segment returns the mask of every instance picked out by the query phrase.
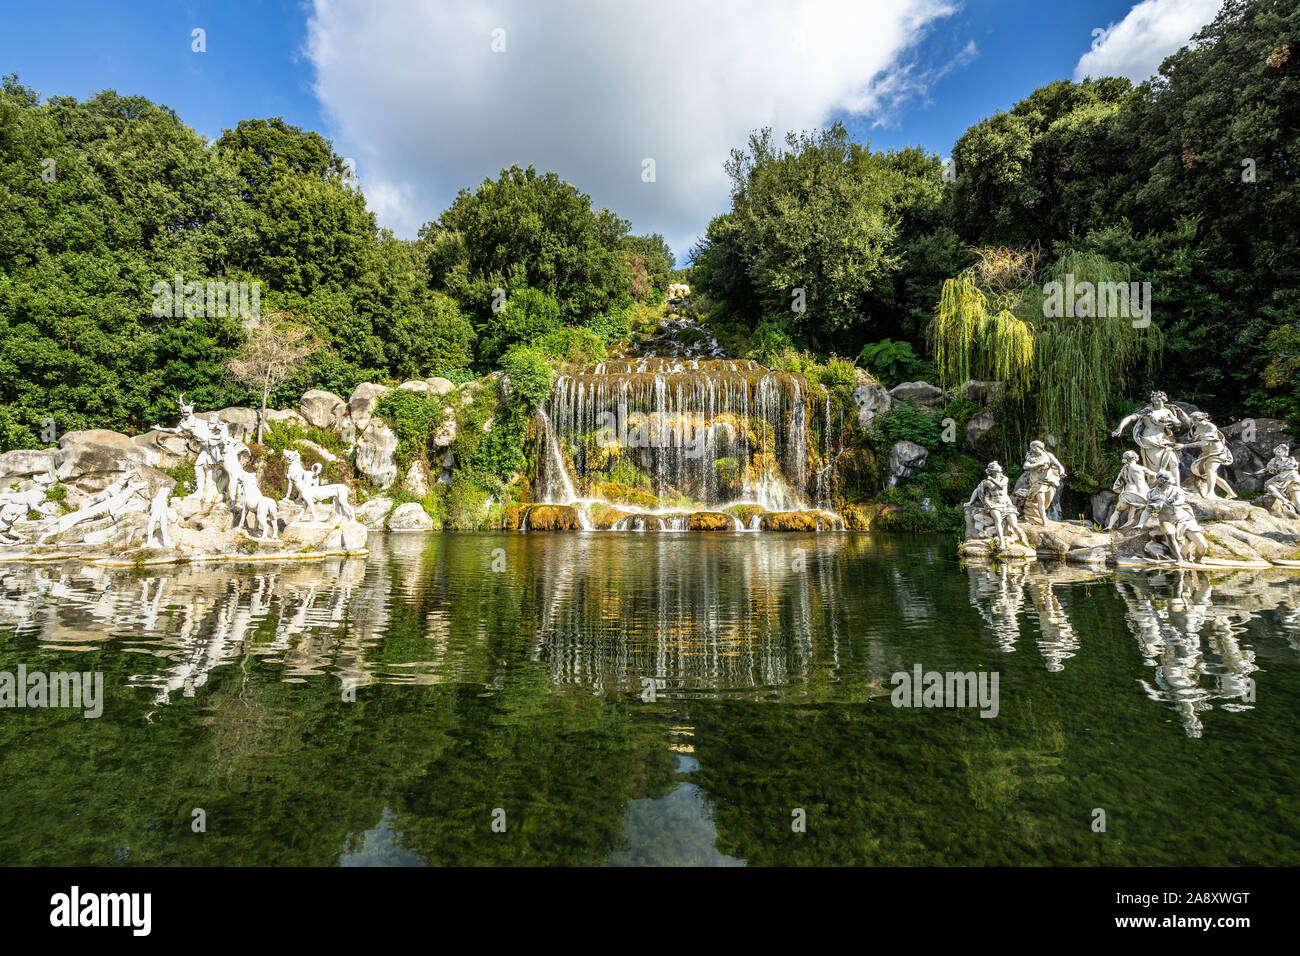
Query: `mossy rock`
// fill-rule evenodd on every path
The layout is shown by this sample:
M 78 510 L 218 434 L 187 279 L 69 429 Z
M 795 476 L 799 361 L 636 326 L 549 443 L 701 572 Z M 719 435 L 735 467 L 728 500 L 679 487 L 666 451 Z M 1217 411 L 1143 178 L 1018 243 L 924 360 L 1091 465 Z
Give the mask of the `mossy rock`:
M 760 520 L 760 528 L 765 531 L 784 532 L 814 532 L 820 530 L 829 530 L 832 521 L 826 516 L 804 511 L 806 512 L 776 512 L 765 514 Z
M 532 505 L 526 509 L 526 529 L 530 531 L 568 531 L 581 530 L 582 525 L 575 507 L 564 505 Z
M 720 512 L 695 512 L 688 517 L 687 528 L 691 531 L 731 531 L 735 529 L 735 521 L 731 516 Z

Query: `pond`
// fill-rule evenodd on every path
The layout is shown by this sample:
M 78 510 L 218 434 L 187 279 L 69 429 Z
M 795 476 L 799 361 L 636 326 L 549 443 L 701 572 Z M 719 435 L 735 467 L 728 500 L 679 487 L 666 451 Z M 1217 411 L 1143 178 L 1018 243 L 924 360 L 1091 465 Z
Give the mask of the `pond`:
M 0 565 L 0 673 L 102 673 L 98 718 L 70 706 L 0 709 L 0 864 L 584 865 L 1300 864 L 1300 573 L 1105 572 L 1042 563 L 1018 569 L 960 564 L 950 538 L 862 535 L 585 533 L 374 535 L 369 557 L 298 564 L 218 564 L 121 570 L 74 565 Z M 896 706 L 928 674 L 965 673 L 995 705 Z

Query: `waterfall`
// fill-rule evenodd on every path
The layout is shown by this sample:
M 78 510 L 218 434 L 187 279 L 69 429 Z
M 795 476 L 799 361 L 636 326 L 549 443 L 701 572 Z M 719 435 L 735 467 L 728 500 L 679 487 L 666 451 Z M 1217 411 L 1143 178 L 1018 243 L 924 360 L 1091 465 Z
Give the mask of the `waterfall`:
M 546 408 L 539 410 L 538 492 L 542 503 L 577 506 L 585 526 L 589 507 L 604 503 L 620 510 L 662 515 L 661 530 L 686 530 L 686 514 L 748 505 L 769 512 L 824 510 L 828 505 L 825 475 L 831 460 L 830 395 L 812 387 L 801 374 L 773 371 L 750 360 L 645 356 L 605 360 L 577 373 L 558 377 Z M 729 517 L 738 531 L 756 527 L 754 517 Z M 638 531 L 650 526 L 620 519 L 608 527 Z

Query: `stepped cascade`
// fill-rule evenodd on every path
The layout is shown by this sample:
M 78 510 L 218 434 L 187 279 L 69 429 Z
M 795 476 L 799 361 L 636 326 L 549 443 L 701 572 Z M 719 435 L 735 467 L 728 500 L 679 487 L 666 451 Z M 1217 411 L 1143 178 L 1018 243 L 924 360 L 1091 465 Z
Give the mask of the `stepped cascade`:
M 843 527 L 831 509 L 833 448 L 843 425 L 824 388 L 810 385 L 803 375 L 770 370 L 753 361 L 713 357 L 720 351 L 707 328 L 682 319 L 664 324 L 653 344 L 676 354 L 629 356 L 607 360 L 557 379 L 548 405 L 538 413 L 539 436 L 535 490 L 543 505 L 574 507 L 580 527 L 619 530 L 759 530 L 782 522 L 808 530 Z M 678 349 L 675 333 L 688 327 L 695 332 L 689 345 Z

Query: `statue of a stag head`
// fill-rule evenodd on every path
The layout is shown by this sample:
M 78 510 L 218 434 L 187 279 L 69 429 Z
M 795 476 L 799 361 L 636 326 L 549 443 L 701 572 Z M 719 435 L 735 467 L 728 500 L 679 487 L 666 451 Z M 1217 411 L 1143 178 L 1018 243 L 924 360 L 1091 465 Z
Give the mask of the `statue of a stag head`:
M 185 403 L 184 393 L 180 393 L 177 400 L 177 403 L 181 413 L 182 420 L 191 419 L 194 415 L 195 403 Z

